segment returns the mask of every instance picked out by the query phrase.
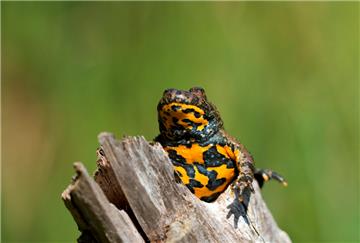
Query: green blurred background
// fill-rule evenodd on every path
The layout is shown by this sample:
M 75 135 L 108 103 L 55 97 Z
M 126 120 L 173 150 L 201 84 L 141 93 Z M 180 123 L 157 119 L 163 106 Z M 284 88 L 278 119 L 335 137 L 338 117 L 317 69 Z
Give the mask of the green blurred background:
M 102 2 L 2 2 L 2 242 L 28 241 L 39 242 L 59 241 L 74 242 L 79 234 L 76 225 L 60 199 L 61 192 L 68 185 L 73 174 L 72 163 L 79 160 L 84 162 L 90 172 L 95 170 L 97 136 L 100 131 L 113 131 L 119 138 L 123 135 L 144 135 L 149 141 L 158 134 L 156 106 L 165 88 L 187 89 L 193 86 L 202 86 L 221 112 L 227 130 L 242 141 L 254 155 L 258 167 L 272 168 L 284 174 L 290 183 L 285 189 L 275 183 L 267 184 L 262 193 L 280 227 L 287 231 L 294 242 L 307 241 L 359 241 L 359 115 L 359 2 L 337 3 L 259 3 L 236 2 L 230 3 Z

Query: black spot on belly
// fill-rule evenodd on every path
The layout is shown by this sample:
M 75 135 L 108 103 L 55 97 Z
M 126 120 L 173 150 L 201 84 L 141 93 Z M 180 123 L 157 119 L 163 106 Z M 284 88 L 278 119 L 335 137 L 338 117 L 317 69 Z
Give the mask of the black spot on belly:
M 186 161 L 182 156 L 178 155 L 176 151 L 172 149 L 171 149 L 167 151 L 170 159 L 171 159 L 174 165 L 176 163 L 182 165 L 186 164 Z
M 221 193 L 222 192 L 218 192 L 211 195 L 212 196 L 201 197 L 200 199 L 203 201 L 208 202 L 212 202 L 216 200 L 219 196 Z
M 220 178 L 222 179 L 210 180 L 209 180 L 208 184 L 205 186 L 208 188 L 212 191 L 214 190 L 225 183 L 226 181 L 226 179 L 224 178 Z
M 205 186 L 203 185 L 198 181 L 193 179 L 192 179 L 190 179 L 190 181 L 188 185 L 192 187 L 194 187 L 201 188 Z
M 205 186 L 203 185 L 198 181 L 193 179 L 190 179 L 189 183 L 187 184 L 186 185 L 193 194 L 195 192 L 193 188 L 195 187 L 197 188 L 201 188 Z
M 171 161 L 174 166 L 179 166 L 185 169 L 186 173 L 189 178 L 194 178 L 195 176 L 195 171 L 192 165 L 187 165 L 185 159 L 177 154 L 175 150 L 168 150 L 168 153 Z
M 199 172 L 200 173 L 206 176 L 208 176 L 209 171 L 207 170 L 205 166 L 198 164 L 194 165 L 198 168 L 197 169 Z
M 222 185 L 222 184 L 226 182 L 226 180 L 225 178 L 221 178 L 217 179 L 217 172 L 212 170 L 208 170 L 205 166 L 201 165 L 196 165 L 198 172 L 208 177 L 209 179 L 208 183 L 206 186 L 209 190 L 213 191 L 214 190 L 218 187 Z
M 227 168 L 233 168 L 235 167 L 234 162 L 230 159 L 227 158 L 223 155 L 218 152 L 215 146 L 211 147 L 211 148 L 204 152 L 203 156 L 204 156 L 205 165 L 209 167 L 217 167 L 221 165 L 226 164 L 227 166 Z
M 186 171 L 187 174 L 189 178 L 194 178 L 195 176 L 195 171 L 192 165 L 183 165 L 183 167 Z

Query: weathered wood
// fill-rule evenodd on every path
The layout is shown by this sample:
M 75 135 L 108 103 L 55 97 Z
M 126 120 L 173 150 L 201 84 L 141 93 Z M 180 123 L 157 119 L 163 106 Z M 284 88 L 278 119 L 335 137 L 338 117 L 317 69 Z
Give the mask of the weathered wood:
M 120 209 L 125 209 L 128 205 L 128 203 L 121 188 L 116 179 L 114 170 L 108 160 L 104 155 L 101 149 L 97 149 L 97 154 L 98 158 L 97 163 L 97 169 L 94 175 L 94 179 L 99 185 L 107 197 L 110 202 Z
M 144 242 L 142 238 L 126 213 L 122 210 L 118 210 L 114 205 L 109 202 L 103 192 L 93 179 L 88 174 L 84 166 L 80 163 L 73 164 L 77 174 L 73 182 L 62 194 L 62 198 L 66 206 L 72 214 L 74 219 L 78 225 L 79 229 L 83 234 L 77 241 L 81 242 Z
M 213 203 L 205 203 L 197 198 L 183 185 L 175 180 L 172 164 L 167 155 L 159 144 L 150 144 L 142 137 L 127 137 L 120 141 L 116 140 L 110 133 L 103 133 L 98 136 L 103 151 L 99 154 L 98 167 L 95 178 L 109 200 L 121 209 L 126 209 L 137 228 L 150 242 L 285 242 L 291 242 L 287 234 L 279 229 L 261 196 L 259 187 L 256 182 L 252 183 L 256 192 L 246 197 L 244 202 L 247 206 L 235 201 L 230 189 L 225 192 Z M 88 218 L 82 221 L 77 222 L 81 231 L 81 225 L 88 224 Z M 107 227 L 99 230 L 108 231 Z
M 271 242 L 291 242 L 286 234 L 279 229 L 261 197 L 257 183 L 254 181 L 255 194 L 251 195 L 247 213 L 242 205 L 234 200 L 229 189 L 215 203 L 206 203 L 199 200 L 185 187 L 180 183 L 175 182 L 172 165 L 167 155 L 159 144 L 151 145 L 141 137 L 126 138 L 119 142 L 110 134 L 103 133 L 99 136 L 99 140 L 106 157 L 111 163 L 117 183 L 121 186 L 123 192 L 138 221 L 148 237 L 151 241 L 182 242 L 194 241 L 227 242 L 239 241 L 246 242 L 262 241 Z

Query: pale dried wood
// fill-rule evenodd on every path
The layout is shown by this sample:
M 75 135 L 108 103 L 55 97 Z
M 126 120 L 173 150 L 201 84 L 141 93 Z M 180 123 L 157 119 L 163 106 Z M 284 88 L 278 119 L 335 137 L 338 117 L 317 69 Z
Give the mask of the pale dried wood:
M 78 225 L 79 229 L 83 234 L 77 241 L 81 242 L 144 242 L 128 215 L 122 210 L 118 210 L 115 206 L 108 201 L 105 195 L 98 185 L 88 174 L 84 166 L 80 163 L 75 163 L 74 167 L 77 174 L 73 181 L 62 194 L 62 198 L 66 206 L 73 216 L 74 219 Z
M 99 154 L 98 167 L 95 178 L 109 200 L 121 209 L 125 209 L 141 234 L 147 241 L 156 242 L 285 242 L 291 242 L 287 234 L 278 227 L 262 198 L 257 183 L 253 183 L 255 193 L 246 198 L 247 209 L 241 204 L 235 200 L 229 188 L 215 203 L 206 203 L 199 200 L 183 185 L 175 180 L 172 164 L 160 144 L 150 144 L 142 137 L 127 137 L 120 141 L 116 140 L 110 133 L 101 133 L 99 139 L 104 154 Z M 81 222 L 77 222 L 80 228 Z M 106 227 L 101 229 L 107 231 Z

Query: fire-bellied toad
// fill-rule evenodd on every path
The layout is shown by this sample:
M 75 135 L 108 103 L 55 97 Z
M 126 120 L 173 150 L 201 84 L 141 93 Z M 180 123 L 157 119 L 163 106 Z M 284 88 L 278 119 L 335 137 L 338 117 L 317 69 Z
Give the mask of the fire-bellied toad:
M 258 180 L 260 187 L 266 181 L 272 178 L 286 185 L 286 181 L 277 173 L 267 169 L 255 169 L 253 158 L 243 145 L 224 131 L 223 122 L 215 106 L 207 100 L 204 89 L 198 87 L 194 87 L 187 91 L 172 89 L 165 90 L 157 108 L 160 133 L 155 140 L 159 142 L 167 152 L 174 166 L 176 173 L 184 184 L 189 188 L 191 192 L 204 201 L 209 202 L 216 200 L 219 195 L 231 184 L 241 202 L 245 189 L 253 191 L 252 182 L 254 178 Z

